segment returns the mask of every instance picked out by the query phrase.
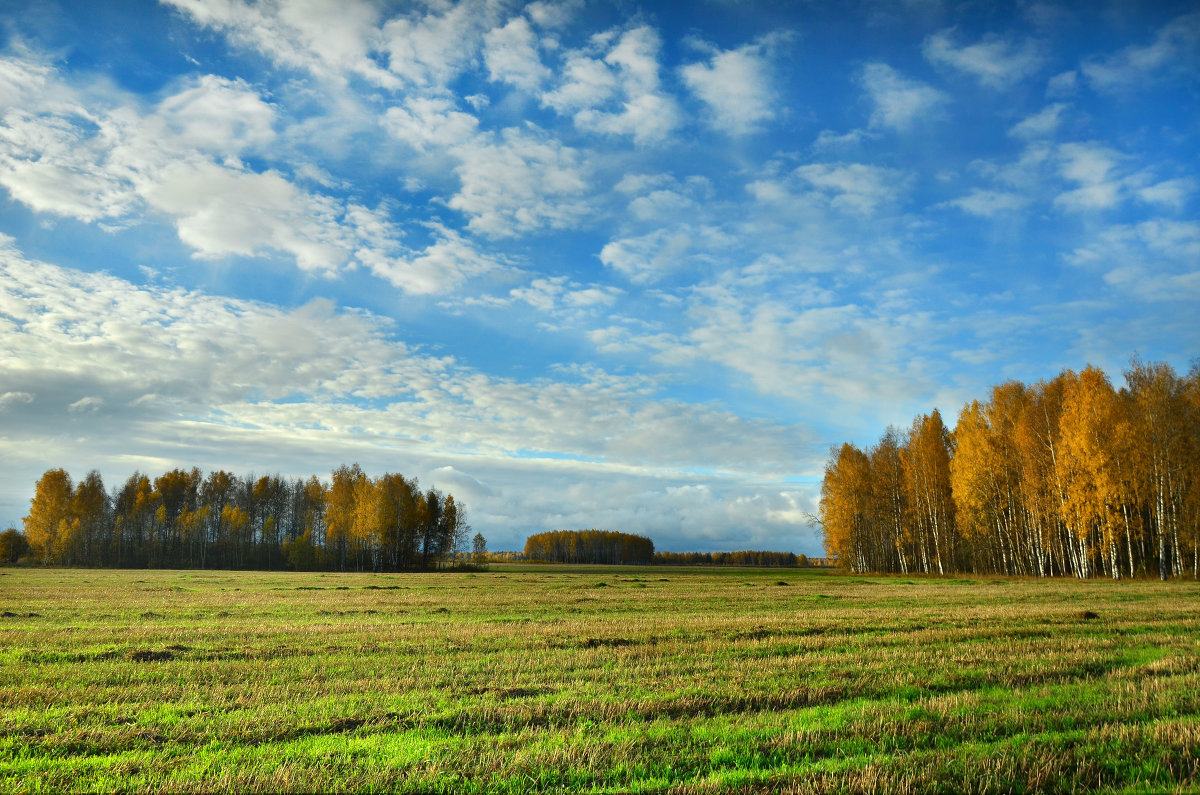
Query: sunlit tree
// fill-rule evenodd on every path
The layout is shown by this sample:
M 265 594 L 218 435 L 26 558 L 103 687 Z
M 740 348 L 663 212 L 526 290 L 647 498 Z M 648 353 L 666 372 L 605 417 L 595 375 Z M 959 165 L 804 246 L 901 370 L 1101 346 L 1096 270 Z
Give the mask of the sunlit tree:
M 871 485 L 870 476 L 870 462 L 866 454 L 852 444 L 844 443 L 831 458 L 826 467 L 819 509 L 826 554 L 857 572 L 869 571 L 870 546 L 869 542 L 870 530 L 869 526 Z
M 34 496 L 31 501 L 30 514 L 23 518 L 25 536 L 35 558 L 45 565 L 56 563 L 61 546 L 60 539 L 68 535 L 71 518 L 72 482 L 68 473 L 60 468 L 46 471 L 36 484 Z

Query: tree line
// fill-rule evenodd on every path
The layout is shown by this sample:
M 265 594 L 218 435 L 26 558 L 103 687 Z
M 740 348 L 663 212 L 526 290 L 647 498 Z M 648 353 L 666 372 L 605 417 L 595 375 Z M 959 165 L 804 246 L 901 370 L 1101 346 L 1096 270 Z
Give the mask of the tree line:
M 109 494 L 99 473 L 94 470 L 76 484 L 64 469 L 48 470 L 37 483 L 22 535 L 8 530 L 2 538 L 9 556 L 15 558 L 11 549 L 24 547 L 37 562 L 47 565 L 147 568 L 268 569 L 385 571 L 437 567 L 464 550 L 469 530 L 463 504 L 436 489 L 420 490 L 417 480 L 390 473 L 371 479 L 357 465 L 335 468 L 330 479 L 239 476 L 220 470 L 203 475 L 199 469 L 174 469 L 156 478 L 136 472 Z M 476 551 L 482 543 L 482 536 L 476 537 Z
M 548 531 L 529 536 L 526 541 L 523 554 L 527 560 L 563 563 L 607 564 L 650 564 L 654 558 L 654 545 L 652 539 L 642 536 L 613 531 L 591 530 L 562 530 Z
M 653 562 L 657 565 L 747 566 L 768 567 L 800 567 L 808 565 L 807 557 L 790 552 L 744 550 L 731 552 L 656 552 L 653 557 Z
M 1169 364 L 1143 362 L 1135 358 L 1124 374 L 1125 385 L 1115 389 L 1105 373 L 1088 365 L 1081 373 L 1067 370 L 1051 380 L 1028 384 L 1012 381 L 993 387 L 989 399 L 964 405 L 951 432 L 937 410 L 917 417 L 906 431 L 889 427 L 877 444 L 865 450 L 848 443 L 834 448 L 824 471 L 819 514 L 827 553 L 856 572 L 964 572 L 1038 576 L 1179 577 L 1200 575 L 1200 364 L 1181 378 Z

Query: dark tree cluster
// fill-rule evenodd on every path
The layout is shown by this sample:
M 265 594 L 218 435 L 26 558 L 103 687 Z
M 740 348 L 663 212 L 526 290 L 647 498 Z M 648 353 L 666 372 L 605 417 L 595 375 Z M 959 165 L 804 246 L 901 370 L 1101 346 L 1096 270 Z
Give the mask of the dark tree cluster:
M 864 451 L 849 443 L 834 449 L 826 467 L 820 509 L 827 553 L 855 571 L 996 573 L 1035 576 L 1200 578 L 1200 365 L 1182 378 L 1168 365 L 1134 360 L 1118 390 L 1101 370 L 1090 367 L 1031 385 L 1010 381 L 993 388 L 989 399 L 964 405 L 951 432 L 937 411 L 917 417 L 908 431 L 889 429 L 876 445 Z
M 590 530 L 571 531 L 559 530 L 540 533 L 528 537 L 524 549 L 524 555 L 527 560 L 564 563 L 605 564 L 650 564 L 654 558 L 654 546 L 651 539 L 641 536 L 612 531 Z
M 655 552 L 653 562 L 658 565 L 746 566 L 769 567 L 799 567 L 807 564 L 807 559 L 790 552 L 781 552 L 747 550 L 731 552 Z
M 48 470 L 37 483 L 21 541 L 4 538 L 6 551 L 23 542 L 35 561 L 47 565 L 147 568 L 268 569 L 386 571 L 435 567 L 453 558 L 465 545 L 469 531 L 463 506 L 451 495 L 432 489 L 421 491 L 416 480 L 389 473 L 372 480 L 356 465 L 336 468 L 329 481 L 234 475 L 228 472 L 175 469 L 155 478 L 136 472 L 109 494 L 99 473 L 93 471 L 76 484 L 63 469 Z

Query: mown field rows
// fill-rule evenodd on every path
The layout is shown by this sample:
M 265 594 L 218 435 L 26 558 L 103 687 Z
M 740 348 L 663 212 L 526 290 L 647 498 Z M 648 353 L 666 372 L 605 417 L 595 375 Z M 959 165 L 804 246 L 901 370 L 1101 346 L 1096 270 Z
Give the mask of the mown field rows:
M 795 570 L 511 566 L 474 574 L 324 574 L 6 569 L 0 574 L 0 786 L 4 791 L 277 791 L 848 791 L 1200 791 L 1200 585 L 1189 583 L 868 578 Z

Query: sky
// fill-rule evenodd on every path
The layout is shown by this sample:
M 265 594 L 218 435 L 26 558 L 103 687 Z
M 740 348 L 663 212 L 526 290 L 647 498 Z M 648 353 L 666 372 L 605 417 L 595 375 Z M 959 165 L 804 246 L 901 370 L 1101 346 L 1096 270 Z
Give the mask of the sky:
M 456 495 L 492 549 L 519 549 L 531 531 L 598 528 L 645 534 L 668 550 L 774 549 L 821 555 L 820 530 L 808 525 L 831 444 L 868 443 L 936 406 L 952 424 L 962 404 L 1008 378 L 1032 382 L 1093 363 L 1118 381 L 1133 354 L 1187 371 L 1200 348 L 1200 14 L 1191 2 L 654 2 L 247 0 L 0 0 L 0 524 L 19 527 L 40 474 L 62 466 L 77 479 L 96 468 L 112 488 L 136 470 L 154 476 L 174 467 L 307 477 L 356 461 L 372 477 L 395 471 Z

